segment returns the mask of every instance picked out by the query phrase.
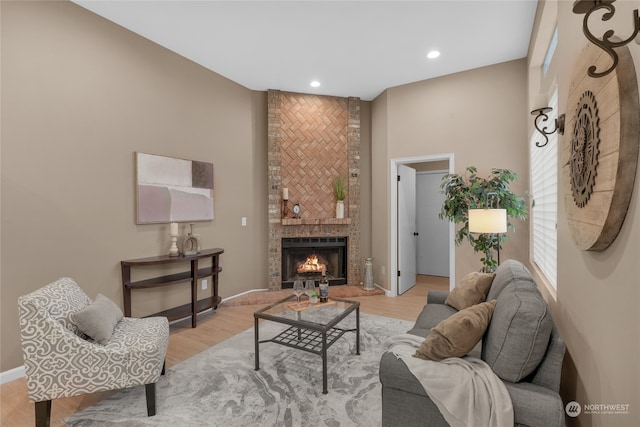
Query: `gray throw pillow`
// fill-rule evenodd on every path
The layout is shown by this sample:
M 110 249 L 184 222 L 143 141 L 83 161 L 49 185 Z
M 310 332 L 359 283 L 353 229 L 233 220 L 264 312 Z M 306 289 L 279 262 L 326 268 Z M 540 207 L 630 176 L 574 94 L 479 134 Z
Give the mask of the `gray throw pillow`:
M 546 353 L 552 328 L 552 320 L 547 304 L 533 282 L 521 280 L 513 282 L 504 288 L 498 298 L 491 322 L 484 337 L 482 353 L 482 358 L 501 379 L 512 382 L 518 382 L 533 372 L 537 367 Z
M 99 293 L 94 301 L 83 309 L 70 315 L 71 319 L 76 325 L 78 329 L 90 337 L 96 342 L 100 344 L 105 344 L 110 338 L 117 323 L 123 318 L 123 314 L 120 308 L 110 299 Z

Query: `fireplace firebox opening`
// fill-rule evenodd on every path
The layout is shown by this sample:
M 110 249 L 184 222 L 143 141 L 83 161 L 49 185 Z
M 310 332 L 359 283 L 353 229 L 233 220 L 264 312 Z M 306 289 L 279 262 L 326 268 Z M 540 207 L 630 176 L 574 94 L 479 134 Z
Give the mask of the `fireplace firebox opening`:
M 347 284 L 347 237 L 313 237 L 311 238 L 282 238 L 282 281 L 280 286 L 284 289 L 293 287 L 294 280 L 312 280 L 319 282 L 324 267 L 330 285 Z

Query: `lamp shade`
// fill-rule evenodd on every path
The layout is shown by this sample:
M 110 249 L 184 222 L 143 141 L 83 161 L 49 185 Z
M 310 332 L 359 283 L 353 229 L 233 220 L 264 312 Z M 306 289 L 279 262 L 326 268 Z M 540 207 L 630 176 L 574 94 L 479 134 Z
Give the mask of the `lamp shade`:
M 505 233 L 507 230 L 507 220 L 506 209 L 469 209 L 468 213 L 469 223 L 469 232 L 476 233 Z

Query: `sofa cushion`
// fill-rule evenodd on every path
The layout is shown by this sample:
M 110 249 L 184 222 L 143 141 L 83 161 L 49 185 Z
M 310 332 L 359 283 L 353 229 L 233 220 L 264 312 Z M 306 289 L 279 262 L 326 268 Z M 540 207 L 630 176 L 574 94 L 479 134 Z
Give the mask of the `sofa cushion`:
M 549 342 L 552 326 L 552 319 L 545 301 L 533 282 L 525 280 L 515 280 L 501 292 L 497 300 L 494 312 L 483 342 L 482 358 L 500 378 L 507 381 L 518 382 L 534 371 L 544 356 Z
M 491 301 L 478 304 L 462 310 L 442 321 L 431 330 L 414 355 L 420 358 L 437 361 L 450 357 L 461 357 L 469 353 L 481 339 L 490 321 L 492 313 L 497 301 Z
M 445 301 L 446 304 L 459 310 L 484 302 L 496 273 L 489 273 L 473 272 L 466 275 L 462 280 L 449 294 Z
M 123 314 L 120 308 L 110 299 L 99 293 L 94 302 L 77 312 L 70 314 L 71 319 L 80 330 L 99 344 L 105 344 L 111 336 L 117 323 L 123 318 Z
M 508 260 L 504 262 L 496 269 L 495 274 L 496 274 L 486 298 L 488 300 L 497 299 L 504 288 L 513 281 L 522 280 L 526 280 L 535 283 L 529 271 L 521 262 L 514 260 Z

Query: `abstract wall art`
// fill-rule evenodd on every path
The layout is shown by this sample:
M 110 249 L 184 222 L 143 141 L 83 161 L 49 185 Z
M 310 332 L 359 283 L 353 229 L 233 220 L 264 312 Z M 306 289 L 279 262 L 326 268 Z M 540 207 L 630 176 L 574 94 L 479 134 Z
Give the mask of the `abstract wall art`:
M 137 224 L 203 221 L 209 221 L 214 219 L 213 175 L 213 164 L 199 161 L 188 160 L 143 153 L 136 153 L 136 200 Z

